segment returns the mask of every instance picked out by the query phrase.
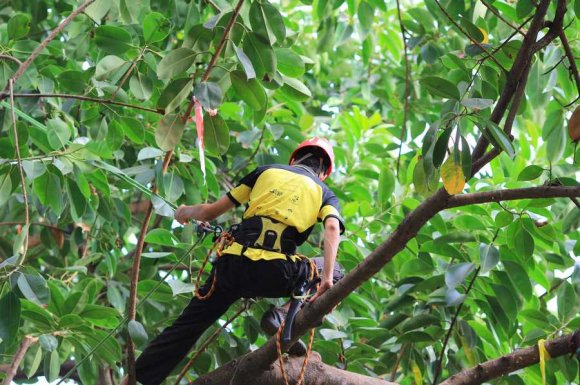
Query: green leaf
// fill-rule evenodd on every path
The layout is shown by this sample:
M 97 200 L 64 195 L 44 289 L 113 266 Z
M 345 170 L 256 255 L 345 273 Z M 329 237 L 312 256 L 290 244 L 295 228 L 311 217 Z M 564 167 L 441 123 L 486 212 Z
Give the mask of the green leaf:
M 463 174 L 467 181 L 471 177 L 472 161 L 471 152 L 468 144 L 466 139 L 461 135 L 461 165 Z
M 128 323 L 128 331 L 130 336 L 134 343 L 138 346 L 144 345 L 148 340 L 148 336 L 143 326 L 140 322 L 131 319 Z
M 544 171 L 545 170 L 541 167 L 536 165 L 530 165 L 523 169 L 518 176 L 517 180 L 520 181 L 527 181 L 535 179 L 541 176 Z
M 145 130 L 142 123 L 138 120 L 134 118 L 130 117 L 124 117 L 119 118 L 119 122 L 123 128 L 125 135 L 133 142 L 137 144 L 143 144 L 145 137 Z
M 576 17 L 580 19 L 580 0 L 575 0 L 574 5 L 574 10 Z
M 289 48 L 276 48 L 275 51 L 277 62 L 277 67 L 280 72 L 285 75 L 291 77 L 299 77 L 303 75 L 305 71 L 305 65 L 301 57 Z
M 474 270 L 475 266 L 473 263 L 459 263 L 461 264 L 456 264 L 449 267 L 445 274 L 445 282 L 448 288 L 453 289 L 458 285 L 463 283 L 469 274 Z
M 0 207 L 4 206 L 9 199 L 11 198 L 12 190 L 12 183 L 10 175 L 10 172 L 3 173 L 5 174 L 0 175 Z
M 502 261 L 503 266 L 515 288 L 520 292 L 525 299 L 529 301 L 533 295 L 533 289 L 532 284 L 528 275 L 525 270 L 520 264 L 516 262 L 506 261 Z
M 527 260 L 532 257 L 535 245 L 533 237 L 530 234 L 522 225 L 516 231 L 514 238 L 514 243 L 517 254 Z
M 95 30 L 95 42 L 99 48 L 108 53 L 116 55 L 122 54 L 131 48 L 132 37 L 125 29 L 119 27 L 108 25 L 102 25 Z
M 162 150 L 167 151 L 173 150 L 180 142 L 185 127 L 185 123 L 180 114 L 170 114 L 164 116 L 160 121 L 155 133 L 155 140 L 157 144 Z
M 50 294 L 46 280 L 39 274 L 19 273 L 17 281 L 18 288 L 27 299 L 34 303 L 41 305 L 47 305 L 49 301 Z
M 71 131 L 68 125 L 64 121 L 59 118 L 56 118 L 48 120 L 47 125 L 47 138 L 49 143 L 53 149 L 57 150 L 61 149 L 66 146 L 71 136 Z
M 515 150 L 512 143 L 510 139 L 504 131 L 498 126 L 494 122 L 489 122 L 486 127 L 486 131 L 491 135 L 493 144 L 497 146 L 502 150 L 506 152 L 507 155 L 512 159 L 515 155 Z
M 194 90 L 194 94 L 204 108 L 209 109 L 216 109 L 221 105 L 222 101 L 222 92 L 220 87 L 217 83 L 209 82 L 201 82 L 197 84 Z
M 573 286 L 568 282 L 564 281 L 561 285 L 557 292 L 557 297 L 558 317 L 563 324 L 570 319 L 574 315 L 575 311 L 575 306 L 577 309 L 578 302 L 576 294 Z
M 204 114 L 204 121 L 205 125 L 204 136 L 204 142 L 207 150 L 212 153 L 222 155 L 226 153 L 230 145 L 230 135 L 228 126 L 224 120 L 218 115 L 212 117 L 208 114 Z
M 86 83 L 86 79 L 85 75 L 80 71 L 71 70 L 67 70 L 60 73 L 57 78 L 59 85 L 65 89 L 77 93 L 81 93 L 85 89 Z
M 249 16 L 250 23 L 252 27 L 252 31 L 261 37 L 271 45 L 284 40 L 286 33 L 284 22 L 284 20 L 276 8 L 266 1 L 262 2 L 254 1 L 250 7 Z
M 248 80 L 252 79 L 256 77 L 256 73 L 253 66 L 251 61 L 247 55 L 245 54 L 243 50 L 234 44 L 233 45 L 236 55 L 242 66 L 246 75 L 246 79 Z
M 31 347 L 31 351 L 34 352 L 32 361 L 29 367 L 27 368 L 25 373 L 28 378 L 30 378 L 34 376 L 38 370 L 42 361 L 42 350 L 40 346 L 36 345 Z
M 59 377 L 60 371 L 60 361 L 59 354 L 57 350 L 53 350 L 50 354 L 47 354 L 48 364 L 45 368 L 46 377 L 49 382 L 54 382 Z
M 20 301 L 19 301 L 17 296 L 12 292 L 7 292 L 4 296 L 0 298 L 0 317 L 0 353 L 5 352 L 7 348 L 15 341 L 18 333 L 20 323 L 21 311 Z
M 84 195 L 80 190 L 76 182 L 72 180 L 67 178 L 66 183 L 68 195 L 70 202 L 71 215 L 75 221 L 81 221 L 81 218 L 85 212 L 87 206 L 87 202 Z
M 58 347 L 58 342 L 57 338 L 52 335 L 48 334 L 44 334 L 39 337 L 39 342 L 43 350 L 50 352 L 55 351 Z
M 535 8 L 534 2 L 530 0 L 518 0 L 516 4 L 516 14 L 518 18 L 522 19 L 529 15 Z
M 144 253 L 143 252 L 142 257 L 146 258 L 157 259 L 166 257 L 174 254 L 170 252 L 147 252 L 149 253 Z
M 426 88 L 428 92 L 435 96 L 439 96 L 450 99 L 454 99 L 459 100 L 460 96 L 458 88 L 450 81 L 437 76 L 425 76 L 420 81 L 421 85 Z
M 476 110 L 480 110 L 485 109 L 493 105 L 494 101 L 492 99 L 474 98 L 466 98 L 468 99 L 463 99 L 461 102 L 462 105 L 468 108 Z
M 181 78 L 170 82 L 163 91 L 159 97 L 158 102 L 158 108 L 163 109 L 167 115 L 174 110 L 187 98 L 191 91 L 193 83 L 193 80 L 189 78 Z
M 153 229 L 147 233 L 144 241 L 151 244 L 155 244 L 165 246 L 175 247 L 179 242 L 168 230 L 162 229 Z
M 157 70 L 158 77 L 161 79 L 169 79 L 180 75 L 184 75 L 187 70 L 193 65 L 197 54 L 192 50 L 188 48 L 178 48 L 168 53 L 159 63 Z
M 62 193 L 60 178 L 56 175 L 50 172 L 46 172 L 33 181 L 33 189 L 39 200 L 43 205 L 51 207 L 55 213 L 60 214 L 62 207 L 61 197 Z
M 235 90 L 237 95 L 251 107 L 255 110 L 261 110 L 266 107 L 267 99 L 267 95 L 262 85 L 255 79 L 246 80 L 242 71 L 234 71 L 230 73 L 232 85 Z
M 320 333 L 324 340 L 330 340 L 337 339 L 348 338 L 348 336 L 345 332 L 337 330 L 331 329 L 326 329 L 322 328 L 324 329 L 319 329 L 319 333 Z
M 502 211 L 497 214 L 495 218 L 495 222 L 497 227 L 504 227 L 508 225 L 513 222 L 513 214 L 510 213 L 505 211 Z
M 365 1 L 361 1 L 358 7 L 357 15 L 362 32 L 363 36 L 369 33 L 372 29 L 372 25 L 374 18 L 374 7 L 369 4 L 369 3 Z
M 468 20 L 466 18 L 462 18 L 461 23 L 464 28 L 467 32 L 469 36 L 479 43 L 482 43 L 484 39 L 484 36 L 481 30 L 476 26 Z
M 258 79 L 262 79 L 266 74 L 270 77 L 272 77 L 276 71 L 277 63 L 275 54 L 271 46 L 265 43 L 254 33 L 248 33 L 245 37 L 243 43 L 243 51 L 246 53 L 252 64 Z
M 480 260 L 481 268 L 480 273 L 485 274 L 491 270 L 498 264 L 500 255 L 499 254 L 499 250 L 492 244 L 487 245 L 482 243 L 480 246 Z
M 427 327 L 433 325 L 440 325 L 441 321 L 439 317 L 429 314 L 419 314 L 410 318 L 409 318 L 402 323 L 400 327 L 402 332 L 405 333 L 409 331 Z
M 30 30 L 30 25 L 31 19 L 30 15 L 26 14 L 20 14 L 13 15 L 8 21 L 7 26 L 8 38 L 12 40 L 16 40 L 26 36 Z
M 384 167 L 381 171 L 379 178 L 378 200 L 380 205 L 383 207 L 388 207 L 391 196 L 393 194 L 396 184 L 396 178 L 390 168 Z
M 101 59 L 97 64 L 95 74 L 95 79 L 101 81 L 108 80 L 112 83 L 114 83 L 115 79 L 120 77 L 124 71 L 124 68 L 129 65 L 126 61 L 118 57 L 119 56 L 109 55 Z
M 282 75 L 283 81 L 284 79 L 284 84 L 281 89 L 282 92 L 289 97 L 294 100 L 301 101 L 306 101 L 312 97 L 310 90 L 300 81 L 296 79 L 287 77 Z
M 170 22 L 165 16 L 160 13 L 152 12 L 145 17 L 143 21 L 143 34 L 146 44 L 158 42 L 165 39 L 169 35 L 170 27 L 171 27 Z
M 149 100 L 153 92 L 153 84 L 151 80 L 137 71 L 129 80 L 129 87 L 131 92 L 137 99 L 142 100 Z

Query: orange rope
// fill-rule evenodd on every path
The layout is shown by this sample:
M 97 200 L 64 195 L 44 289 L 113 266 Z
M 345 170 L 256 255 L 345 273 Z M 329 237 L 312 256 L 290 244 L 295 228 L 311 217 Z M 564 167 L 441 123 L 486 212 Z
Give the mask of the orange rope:
M 197 299 L 202 300 L 206 300 L 211 297 L 211 296 L 215 290 L 217 281 L 217 271 L 214 272 L 210 289 L 205 295 L 200 294 L 199 290 L 201 281 L 201 277 L 204 270 L 213 252 L 217 249 L 216 254 L 217 258 L 221 257 L 224 248 L 230 246 L 234 242 L 234 238 L 230 234 L 226 232 L 222 232 L 220 236 L 216 240 L 206 256 L 204 261 L 198 272 L 195 285 L 195 289 L 194 293 Z
M 284 380 L 285 385 L 289 385 L 289 381 L 284 365 L 283 356 L 282 352 L 281 345 L 282 332 L 284 328 L 286 320 L 284 320 L 280 326 L 277 333 L 276 343 L 279 363 L 282 376 Z M 312 347 L 315 331 L 313 327 L 310 331 L 309 341 L 306 353 L 301 369 L 298 379 L 295 385 L 299 385 L 303 382 L 308 361 L 312 350 Z M 310 266 L 310 275 L 309 279 L 312 280 L 318 277 L 318 271 L 315 264 L 312 260 L 308 259 Z M 305 258 L 303 255 L 297 255 L 301 258 Z M 317 288 L 318 290 L 318 283 Z

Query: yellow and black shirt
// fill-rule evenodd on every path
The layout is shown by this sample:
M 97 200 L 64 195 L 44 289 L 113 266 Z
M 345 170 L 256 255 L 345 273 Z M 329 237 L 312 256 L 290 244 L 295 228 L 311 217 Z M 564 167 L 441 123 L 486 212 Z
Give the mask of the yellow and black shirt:
M 313 227 L 319 221 L 324 221 L 331 217 L 337 218 L 340 223 L 341 233 L 344 232 L 344 225 L 341 217 L 338 200 L 332 191 L 313 173 L 306 167 L 274 164 L 259 167 L 242 179 L 239 185 L 226 194 L 235 205 L 248 204 L 243 216 L 242 225 L 250 219 L 256 217 L 265 218 L 282 227 L 292 229 L 292 237 L 297 247 L 305 242 Z M 249 256 L 247 252 L 243 254 L 253 259 L 274 259 L 263 255 Z

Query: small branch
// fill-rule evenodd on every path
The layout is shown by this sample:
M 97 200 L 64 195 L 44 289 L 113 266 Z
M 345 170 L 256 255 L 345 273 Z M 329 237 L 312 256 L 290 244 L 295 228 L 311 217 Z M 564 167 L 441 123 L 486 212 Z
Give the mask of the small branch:
M 117 86 L 115 90 L 111 95 L 110 100 L 115 99 L 115 97 L 118 92 L 123 86 L 126 82 L 128 78 L 131 74 L 137 65 L 137 64 L 142 58 L 148 46 L 144 46 L 141 50 L 138 56 L 132 63 L 130 67 L 124 75 L 118 86 Z
M 39 45 L 19 68 L 15 74 L 10 79 L 13 86 L 24 73 L 32 63 L 48 45 L 76 16 L 82 12 L 91 4 L 96 0 L 85 0 L 86 1 L 76 9 L 66 18 L 48 35 L 46 39 L 39 44 Z M 3 91 L 5 92 L 0 93 L 0 100 L 4 99 L 8 96 L 8 92 L 10 87 L 10 80 Z
M 16 374 L 17 374 L 18 368 L 27 351 L 32 344 L 37 341 L 37 338 L 29 336 L 25 336 L 18 350 L 14 356 L 13 360 L 6 372 L 6 376 L 3 383 L 5 385 L 10 385 Z
M 163 115 L 165 111 L 158 109 L 153 109 L 121 102 L 110 100 L 105 100 L 97 98 L 80 95 L 66 94 L 55 94 L 51 93 L 47 94 L 25 93 L 15 93 L 14 96 L 16 98 L 39 98 L 48 97 L 59 98 L 76 99 L 84 101 L 87 101 L 104 104 L 109 104 L 116 105 L 133 109 L 141 110 Z
M 242 306 L 232 317 L 227 320 L 225 324 L 215 330 L 213 334 L 203 343 L 184 367 L 175 381 L 173 385 L 178 385 L 189 369 L 202 352 L 204 352 L 207 348 L 219 335 L 222 331 L 247 309 L 246 306 Z
M 527 367 L 537 364 L 540 360 L 538 346 L 534 345 L 529 347 L 518 350 L 499 358 L 485 362 L 474 367 L 463 371 L 452 376 L 438 385 L 472 385 L 481 384 L 515 371 Z M 551 358 L 556 358 L 571 353 L 575 352 L 578 347 L 578 337 L 580 330 L 578 330 L 574 333 L 565 335 L 558 338 L 546 341 L 545 346 Z
M 436 384 L 439 376 L 441 372 L 441 367 L 443 359 L 444 354 L 454 327 L 457 320 L 460 312 L 465 301 L 458 306 L 451 323 L 445 337 L 444 341 L 438 360 L 437 359 L 434 375 L 433 384 Z M 481 267 L 478 267 L 466 291 L 465 295 L 467 296 L 471 290 L 475 281 L 478 276 Z
M 512 24 L 506 19 L 502 16 L 500 12 L 499 12 L 489 4 L 488 4 L 486 0 L 481 0 L 481 1 L 488 10 L 496 16 L 507 25 L 523 36 L 525 36 L 525 34 L 521 29 L 521 27 L 516 26 Z
M 403 144 L 404 136 L 406 132 L 407 123 L 410 105 L 411 82 L 410 65 L 408 57 L 408 47 L 405 34 L 406 31 L 403 24 L 401 14 L 400 1 L 396 0 L 397 8 L 397 14 L 403 42 L 404 46 L 405 75 L 405 85 L 404 108 L 403 122 L 401 127 L 400 142 L 398 155 L 397 159 L 396 172 L 397 176 L 399 175 L 399 171 L 401 155 Z
M 18 59 L 12 56 L 8 55 L 0 55 L 0 60 L 7 60 L 12 61 L 16 63 L 20 66 L 22 66 L 22 62 Z
M 237 180 L 239 175 L 244 168 L 250 164 L 257 154 L 261 146 L 264 136 L 266 129 L 266 128 L 265 124 L 262 130 L 260 138 L 257 146 L 251 155 L 244 163 L 237 172 L 232 179 Z
M 566 0 L 558 0 L 555 15 L 553 21 L 547 22 L 545 26 L 549 26 L 549 31 L 539 40 L 533 44 L 532 49 L 534 53 L 539 51 L 544 48 L 549 44 L 557 37 L 563 29 L 563 24 L 564 18 L 566 11 Z
M 20 148 L 15 111 L 13 88 L 14 83 L 14 79 L 9 79 L 9 91 L 10 97 L 11 115 L 17 160 L 17 162 L 22 190 L 25 210 L 25 230 L 26 232 L 23 244 L 23 249 L 16 263 L 16 266 L 20 266 L 24 263 L 28 249 L 29 230 L 30 220 L 30 211 L 28 197 L 26 189 L 26 182 L 25 182 L 21 156 L 20 152 Z
M 69 234 L 71 233 L 69 230 L 63 229 L 53 225 L 44 223 L 36 222 L 32 223 L 28 223 L 32 226 L 32 225 L 37 226 L 41 226 L 55 230 L 61 232 L 65 234 Z M 3 226 L 11 226 L 24 225 L 27 223 L 25 222 L 11 221 L 13 222 L 0 222 L 0 227 Z
M 576 186 L 539 186 L 537 187 L 500 190 L 468 194 L 456 195 L 450 197 L 445 207 L 450 208 L 476 204 L 505 201 L 525 199 L 554 198 L 574 198 L 580 197 L 580 187 Z
M 573 52 L 572 51 L 566 35 L 564 30 L 562 28 L 559 32 L 559 37 L 562 43 L 566 56 L 568 59 L 570 67 L 569 67 L 574 77 L 579 95 L 580 95 L 580 75 Z
M 390 381 L 395 381 L 397 372 L 401 361 L 405 352 L 409 346 L 409 343 L 405 343 L 407 344 L 404 344 L 399 352 L 398 356 L 392 371 L 391 370 L 391 374 Z
M 439 0 L 434 0 L 440 9 L 445 15 L 450 22 L 465 36 L 475 45 L 484 52 L 503 70 L 506 72 L 509 72 L 503 66 L 495 57 L 492 53 L 491 53 L 484 47 L 478 42 L 469 35 L 451 16 L 447 11 L 441 4 Z

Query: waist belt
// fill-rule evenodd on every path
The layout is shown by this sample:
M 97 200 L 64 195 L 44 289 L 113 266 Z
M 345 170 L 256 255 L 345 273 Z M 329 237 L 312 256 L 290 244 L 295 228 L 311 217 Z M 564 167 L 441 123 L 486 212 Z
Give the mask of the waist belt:
M 258 248 L 251 247 L 247 247 L 237 242 L 235 242 L 221 251 L 224 254 L 228 254 L 244 256 L 254 261 L 263 260 L 278 260 L 276 259 L 289 260 L 295 262 L 301 259 L 298 255 L 288 255 L 281 253 Z
M 296 229 L 283 223 L 267 217 L 256 216 L 242 220 L 240 224 L 233 226 L 231 232 L 236 242 L 222 252 L 243 255 L 255 260 L 260 259 L 285 259 L 296 254 L 296 243 L 295 238 L 298 233 Z M 246 252 L 250 249 L 259 251 L 254 251 Z

